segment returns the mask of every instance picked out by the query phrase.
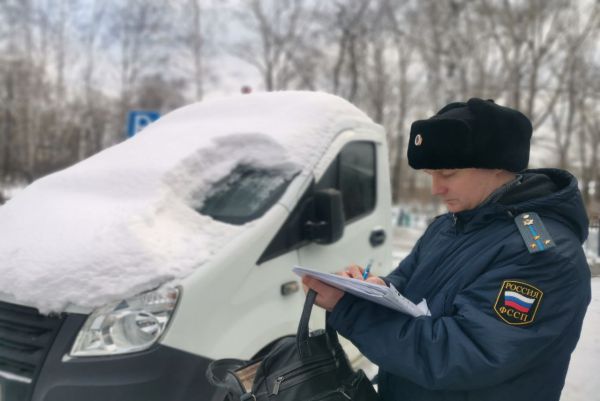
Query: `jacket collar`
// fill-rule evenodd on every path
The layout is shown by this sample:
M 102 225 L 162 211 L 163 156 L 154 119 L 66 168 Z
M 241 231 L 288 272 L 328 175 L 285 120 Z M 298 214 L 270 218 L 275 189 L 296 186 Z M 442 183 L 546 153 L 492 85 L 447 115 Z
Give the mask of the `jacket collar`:
M 517 185 L 513 185 L 498 198 L 483 203 L 475 209 L 449 214 L 454 223 L 455 228 L 461 232 L 469 232 L 484 226 L 497 219 L 510 219 L 519 214 L 526 212 L 536 212 L 560 220 L 578 236 L 582 242 L 587 238 L 589 222 L 577 184 L 576 178 L 566 171 L 557 169 L 532 169 L 523 172 L 523 181 Z

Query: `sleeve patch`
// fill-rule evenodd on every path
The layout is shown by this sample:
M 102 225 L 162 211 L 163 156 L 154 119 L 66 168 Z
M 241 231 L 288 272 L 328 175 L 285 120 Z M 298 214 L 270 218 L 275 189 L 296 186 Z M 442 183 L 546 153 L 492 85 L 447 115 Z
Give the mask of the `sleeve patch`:
M 530 324 L 534 321 L 536 313 L 543 297 L 543 292 L 537 288 L 529 284 L 523 282 L 512 280 L 504 280 L 498 294 L 494 309 L 497 315 L 505 322 L 511 325 L 525 325 Z
M 530 253 L 535 253 L 543 251 L 555 246 L 554 242 L 545 227 L 540 217 L 535 213 L 532 212 L 528 213 L 524 213 L 516 216 L 514 220 L 524 241 L 527 248 Z

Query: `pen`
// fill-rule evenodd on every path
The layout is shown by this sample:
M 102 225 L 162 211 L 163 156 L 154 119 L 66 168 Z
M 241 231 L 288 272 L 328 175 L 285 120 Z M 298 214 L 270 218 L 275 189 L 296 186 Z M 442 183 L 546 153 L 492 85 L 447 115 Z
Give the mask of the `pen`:
M 370 259 L 364 271 L 363 272 L 363 280 L 366 280 L 369 274 L 373 261 L 373 259 Z

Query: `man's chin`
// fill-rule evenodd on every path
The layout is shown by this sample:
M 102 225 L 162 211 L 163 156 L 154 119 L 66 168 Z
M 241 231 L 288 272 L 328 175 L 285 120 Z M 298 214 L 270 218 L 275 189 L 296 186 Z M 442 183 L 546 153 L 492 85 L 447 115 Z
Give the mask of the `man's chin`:
M 461 205 L 453 201 L 445 201 L 446 207 L 449 212 L 454 213 L 458 213 L 458 212 L 462 211 Z

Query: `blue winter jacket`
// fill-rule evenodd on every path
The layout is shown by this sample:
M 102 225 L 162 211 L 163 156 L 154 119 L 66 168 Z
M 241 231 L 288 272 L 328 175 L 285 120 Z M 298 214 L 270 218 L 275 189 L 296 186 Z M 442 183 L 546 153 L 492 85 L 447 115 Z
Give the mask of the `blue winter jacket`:
M 338 303 L 327 321 L 341 334 L 351 340 L 367 358 L 379 366 L 379 393 L 385 401 L 447 400 L 510 401 L 559 400 L 571 354 L 579 338 L 583 319 L 591 297 L 590 272 L 581 245 L 588 235 L 588 221 L 575 177 L 565 171 L 552 169 L 525 171 L 523 183 L 513 188 L 499 200 L 465 212 L 442 215 L 432 222 L 412 251 L 386 279 L 415 304 L 425 298 L 432 316 L 415 318 L 347 294 Z M 517 224 L 527 224 L 531 212 L 538 214 L 546 229 L 542 242 L 521 236 Z M 537 220 L 531 227 L 540 227 Z

